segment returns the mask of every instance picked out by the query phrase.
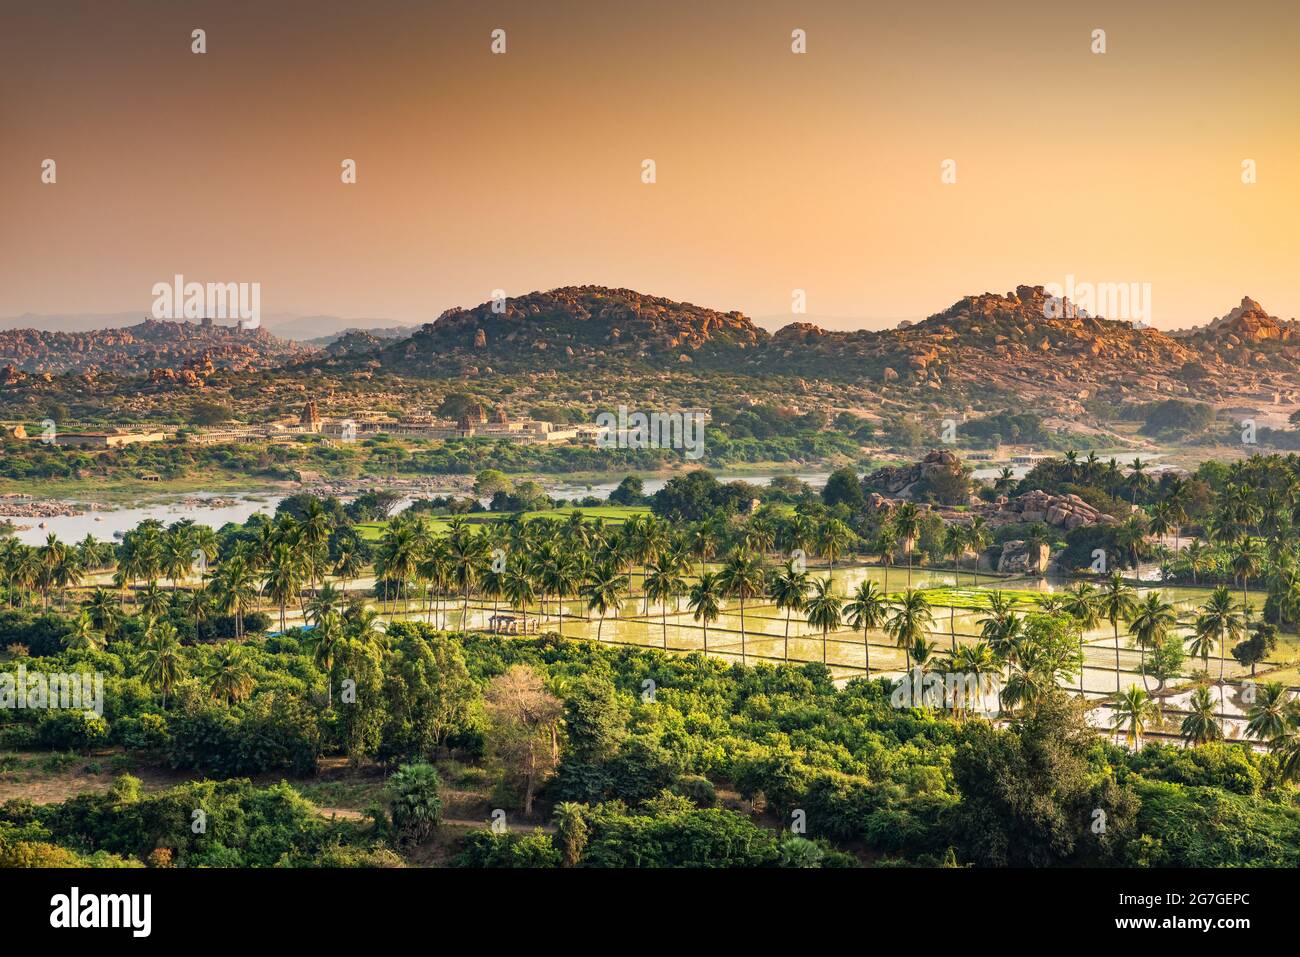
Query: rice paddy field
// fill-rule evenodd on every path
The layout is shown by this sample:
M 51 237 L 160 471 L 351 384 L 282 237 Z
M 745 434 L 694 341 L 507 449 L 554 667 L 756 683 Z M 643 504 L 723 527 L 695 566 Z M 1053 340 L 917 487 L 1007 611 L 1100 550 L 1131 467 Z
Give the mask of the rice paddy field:
M 548 601 L 545 610 L 531 606 L 528 617 L 539 620 L 541 631 L 560 631 L 565 638 L 702 653 L 737 663 L 825 662 L 838 682 L 867 674 L 868 655 L 872 676 L 899 677 L 906 666 L 906 657 L 882 629 L 864 633 L 845 627 L 823 636 L 796 613 L 789 615 L 765 599 L 745 603 L 743 622 L 739 602 L 730 599 L 718 621 L 704 628 L 687 609 L 684 600 L 663 606 L 641 598 L 641 574 L 631 574 L 631 593 L 617 612 L 602 620 L 589 617 L 581 600 Z M 946 569 L 914 568 L 910 573 L 911 586 L 925 592 L 934 617 L 929 636 L 939 653 L 979 641 L 980 624 L 994 590 L 1012 598 L 1028 613 L 1043 597 L 1071 586 L 1069 581 L 1013 578 Z M 1098 724 L 1109 727 L 1106 699 L 1120 689 L 1145 684 L 1139 670 L 1141 657 L 1120 621 L 1118 649 L 1109 621 L 1084 634 L 1082 676 L 1070 684 L 1096 703 L 1093 714 Z M 839 595 L 848 595 L 864 580 L 872 580 L 893 595 L 908 587 L 909 573 L 905 567 L 858 566 L 809 568 L 814 577 L 831 577 Z M 1230 682 L 1223 704 L 1226 734 L 1241 733 L 1243 703 L 1238 699 L 1250 672 L 1229 655 L 1208 659 L 1208 678 Z M 471 601 L 465 616 L 460 603 L 408 615 L 451 628 L 488 629 L 491 615 L 510 612 L 504 605 Z M 1256 681 L 1300 682 L 1300 636 L 1282 635 L 1273 657 L 1258 666 Z M 1154 591 L 1175 607 L 1179 620 L 1178 635 L 1189 638 L 1196 609 L 1208 599 L 1212 588 L 1137 587 L 1139 599 Z M 1203 662 L 1188 657 L 1181 677 L 1170 680 L 1161 692 L 1167 716 L 1158 732 L 1176 733 L 1181 703 Z M 1263 595 L 1250 595 L 1253 616 L 1261 613 Z M 1148 675 L 1145 685 L 1157 692 L 1158 682 Z
M 604 524 L 621 525 L 631 516 L 639 514 L 650 514 L 650 508 L 643 506 L 600 506 L 588 508 L 567 506 L 558 508 L 533 511 L 522 513 L 523 521 L 531 521 L 543 517 L 558 520 L 566 520 L 573 512 L 581 512 L 585 519 L 592 521 L 598 520 Z M 356 528 L 362 539 L 370 543 L 381 541 L 388 522 L 357 522 Z M 459 517 L 472 527 L 500 520 L 505 516 L 500 512 L 481 511 L 463 514 Z M 426 517 L 429 527 L 434 534 L 446 533 L 454 516 L 435 515 Z

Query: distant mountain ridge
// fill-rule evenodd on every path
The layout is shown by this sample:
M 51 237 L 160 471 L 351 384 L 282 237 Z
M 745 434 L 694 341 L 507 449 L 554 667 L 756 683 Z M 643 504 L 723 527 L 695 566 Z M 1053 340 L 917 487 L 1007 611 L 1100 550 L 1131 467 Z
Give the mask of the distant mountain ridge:
M 263 368 L 279 365 L 310 350 L 298 343 L 279 338 L 263 328 L 249 330 L 213 322 L 162 321 L 147 319 L 137 324 L 119 328 L 74 332 L 56 332 L 27 329 L 0 330 L 0 365 L 12 379 L 14 373 L 55 375 L 68 372 L 133 374 L 151 372 L 157 369 L 232 369 Z
M 1173 396 L 1214 403 L 1300 400 L 1300 325 L 1276 319 L 1251 298 L 1207 325 L 1170 334 L 1128 322 L 1078 314 L 1050 298 L 1042 286 L 1021 285 L 1004 294 L 989 292 L 967 296 L 921 321 L 883 330 L 830 331 L 808 322 L 793 322 L 770 334 L 738 311 L 721 311 L 627 289 L 587 285 L 564 287 L 448 311 L 408 335 L 393 339 L 382 330 L 348 330 L 311 347 L 280 339 L 263 328 L 248 334 L 230 327 L 148 322 L 123 329 L 74 334 L 13 331 L 0 334 L 0 357 L 22 371 L 149 371 L 156 381 L 176 378 L 167 369 L 189 370 L 201 362 L 205 368 L 282 368 L 288 376 L 387 374 L 422 379 L 565 371 L 576 374 L 662 375 L 669 371 L 793 377 L 796 390 L 810 381 L 845 384 L 861 408 L 881 402 L 907 407 L 1018 402 L 1044 412 L 1079 413 L 1091 399 L 1146 401 Z
M 262 316 L 262 327 L 282 338 L 317 344 L 317 340 L 330 340 L 350 331 L 366 331 L 380 335 L 409 335 L 419 327 L 388 318 L 342 318 L 330 315 L 302 315 L 290 313 L 269 313 Z M 18 316 L 0 317 L 0 330 L 30 329 L 35 331 L 72 333 L 125 328 L 140 322 L 143 317 L 137 312 L 114 313 L 50 314 L 26 313 Z
M 942 393 L 949 401 L 978 396 L 1023 402 L 1059 412 L 1081 412 L 1084 403 L 1103 394 L 1117 400 L 1177 396 L 1217 403 L 1245 394 L 1279 394 L 1300 391 L 1300 335 L 1249 300 L 1219 323 L 1175 336 L 1127 321 L 1082 315 L 1060 307 L 1041 286 L 1022 285 L 1009 292 L 970 295 L 919 322 L 883 330 L 829 331 L 807 322 L 794 322 L 770 334 L 738 311 L 723 312 L 629 290 L 590 286 L 564 287 L 464 309 L 450 309 L 409 337 L 366 352 L 350 351 L 341 361 L 363 364 L 371 370 L 420 377 L 472 376 L 504 371 L 601 370 L 621 361 L 647 370 L 676 368 L 847 382 L 905 402 Z

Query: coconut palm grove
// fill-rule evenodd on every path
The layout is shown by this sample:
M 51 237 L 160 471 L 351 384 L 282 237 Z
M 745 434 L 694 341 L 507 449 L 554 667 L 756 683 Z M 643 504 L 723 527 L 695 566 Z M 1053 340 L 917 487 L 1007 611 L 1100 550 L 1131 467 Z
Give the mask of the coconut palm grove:
M 989 557 L 1010 534 L 1042 537 L 1047 551 L 1069 553 L 1082 535 L 946 520 L 912 501 L 873 511 L 852 470 L 835 473 L 821 491 L 723 482 L 697 469 L 638 503 L 503 513 L 415 508 L 359 522 L 339 499 L 297 494 L 237 525 L 144 521 L 113 543 L 93 540 L 0 545 L 4 709 L 0 711 L 0 861 L 9 866 L 144 867 L 1043 867 L 1292 866 L 1299 851 L 1300 708 L 1292 695 L 1300 662 L 1300 556 L 1292 530 L 1300 511 L 1300 459 L 1263 455 L 1156 479 L 1073 456 L 1045 461 L 1020 482 L 1127 500 L 1125 521 L 1083 530 L 1107 566 L 1066 576 L 991 572 Z M 102 675 L 102 700 L 78 709 L 13 704 L 26 675 Z M 166 808 L 194 807 L 207 819 L 202 831 Z

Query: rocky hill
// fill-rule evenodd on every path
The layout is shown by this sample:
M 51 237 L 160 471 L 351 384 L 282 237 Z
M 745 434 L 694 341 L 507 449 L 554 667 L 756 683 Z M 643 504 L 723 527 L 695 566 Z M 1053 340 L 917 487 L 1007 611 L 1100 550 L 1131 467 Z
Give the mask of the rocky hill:
M 227 326 L 147 321 L 129 328 L 77 333 L 0 331 L 0 386 L 65 372 L 141 374 L 158 384 L 201 385 L 214 370 L 282 368 L 285 378 L 307 389 L 324 374 L 339 382 L 391 375 L 430 380 L 509 374 L 566 373 L 605 391 L 618 382 L 634 388 L 649 374 L 664 384 L 677 374 L 708 373 L 711 381 L 765 400 L 784 390 L 841 406 L 878 412 L 1011 408 L 1077 419 L 1093 399 L 1117 403 L 1182 397 L 1229 407 L 1270 408 L 1283 418 L 1300 400 L 1300 327 L 1273 317 L 1250 298 L 1225 316 L 1196 329 L 1167 334 L 1129 322 L 1089 316 L 1049 299 L 1042 286 L 1019 286 L 1014 291 L 967 296 L 920 322 L 886 330 L 840 332 L 797 321 L 770 335 L 739 312 L 723 312 L 629 290 L 592 286 L 565 287 L 448 311 L 408 336 L 392 340 L 371 331 L 352 331 L 319 349 L 280 339 L 262 329 L 246 332 Z M 753 389 L 733 377 L 753 377 Z
M 1178 340 L 1202 355 L 1208 354 L 1222 362 L 1247 366 L 1264 366 L 1295 370 L 1296 357 L 1300 355 L 1300 323 L 1271 316 L 1259 303 L 1245 296 L 1238 306 L 1223 316 L 1214 318 L 1208 325 L 1173 333 Z
M 800 322 L 776 331 L 767 350 L 790 370 L 802 375 L 825 373 L 875 381 L 884 392 L 923 393 L 927 390 L 966 397 L 1001 393 L 1040 410 L 1079 411 L 1086 400 L 1103 395 L 1116 400 L 1179 396 L 1213 402 L 1243 396 L 1293 395 L 1300 387 L 1300 336 L 1291 325 L 1274 320 L 1250 300 L 1218 323 L 1177 337 L 1127 322 L 1087 316 L 1052 302 L 1042 286 L 1022 286 L 1004 295 L 990 293 L 968 296 L 919 323 L 877 332 L 831 332 Z
M 724 313 L 630 290 L 580 285 L 532 293 L 496 304 L 489 302 L 470 309 L 450 309 L 407 339 L 381 349 L 374 355 L 387 371 L 414 372 L 469 366 L 513 367 L 521 364 L 535 367 L 616 359 L 651 360 L 657 363 L 690 363 L 698 356 L 711 357 L 761 347 L 770 336 L 738 312 Z
M 1019 286 L 1014 291 L 967 296 L 921 322 L 879 331 L 829 331 L 807 322 L 795 322 L 770 335 L 738 312 L 721 312 L 625 289 L 590 286 L 566 287 L 447 312 L 406 339 L 380 345 L 356 337 L 327 357 L 329 366 L 420 377 L 473 376 L 495 373 L 628 369 L 698 371 L 791 377 L 800 391 L 818 380 L 849 391 L 844 401 L 914 406 L 928 401 L 979 406 L 1014 402 L 1044 413 L 1079 414 L 1091 398 L 1119 401 L 1182 397 L 1211 402 L 1300 398 L 1300 335 L 1292 325 L 1272 318 L 1251 300 L 1208 327 L 1172 335 L 1124 321 L 1093 317 L 1050 299 L 1042 286 Z
M 216 369 L 261 369 L 280 365 L 311 351 L 298 343 L 278 338 L 262 328 L 251 330 L 208 322 L 174 322 L 149 319 L 130 327 L 76 332 L 56 332 L 33 329 L 0 330 L 0 370 L 9 382 L 27 376 L 50 376 L 70 372 L 93 374 L 109 373 L 127 375 L 189 372 L 198 374 Z

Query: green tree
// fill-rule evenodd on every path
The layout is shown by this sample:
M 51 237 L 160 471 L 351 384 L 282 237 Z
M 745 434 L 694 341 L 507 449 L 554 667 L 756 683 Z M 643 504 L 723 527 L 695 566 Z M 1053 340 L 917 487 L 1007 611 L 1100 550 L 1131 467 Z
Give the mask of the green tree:
M 884 591 L 869 579 L 860 582 L 844 609 L 851 627 L 862 629 L 864 638 L 864 654 L 865 676 L 870 679 L 870 652 L 869 631 L 882 627 L 889 607 Z
M 761 559 L 743 548 L 734 550 L 728 557 L 720 573 L 720 580 L 724 593 L 739 600 L 742 652 L 742 665 L 747 663 L 745 608 L 746 601 L 761 596 L 764 592 L 766 577 Z
M 784 660 L 789 661 L 788 647 L 789 628 L 792 612 L 797 610 L 802 611 L 810 585 L 810 578 L 809 574 L 798 559 L 792 558 L 778 568 L 771 578 L 769 589 L 769 596 L 774 602 L 778 610 L 785 611 L 786 615 L 784 635 Z
M 420 762 L 400 766 L 389 778 L 387 786 L 394 829 L 400 838 L 418 844 L 426 842 L 442 820 L 442 802 L 440 796 L 441 781 L 436 769 L 428 763 Z
M 891 602 L 891 611 L 885 623 L 885 631 L 894 641 L 896 646 L 904 649 L 907 660 L 907 670 L 911 671 L 911 660 L 912 650 L 918 639 L 924 638 L 927 630 L 933 623 L 933 617 L 928 601 L 922 592 L 912 590 L 909 586 L 901 596 Z
M 721 612 L 722 586 L 717 573 L 705 572 L 689 590 L 688 607 L 695 621 L 703 622 L 703 654 L 708 655 L 708 626 L 717 621 Z
M 1120 694 L 1121 666 L 1120 658 L 1119 625 L 1120 619 L 1128 621 L 1134 610 L 1136 599 L 1136 593 L 1124 580 L 1120 572 L 1114 571 L 1106 580 L 1097 597 L 1098 610 L 1111 623 L 1114 635 L 1116 686 L 1116 695 Z
M 828 663 L 828 635 L 830 630 L 839 628 L 842 622 L 843 598 L 834 594 L 832 579 L 830 577 L 812 580 L 812 592 L 806 603 L 806 615 L 809 626 L 822 632 L 823 640 L 823 664 Z
M 1222 724 L 1215 714 L 1214 703 L 1208 688 L 1198 687 L 1193 691 L 1188 704 L 1189 713 L 1183 718 L 1180 729 L 1182 737 L 1190 744 L 1199 745 L 1223 739 Z

